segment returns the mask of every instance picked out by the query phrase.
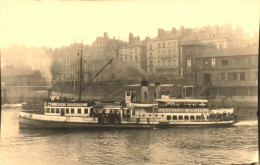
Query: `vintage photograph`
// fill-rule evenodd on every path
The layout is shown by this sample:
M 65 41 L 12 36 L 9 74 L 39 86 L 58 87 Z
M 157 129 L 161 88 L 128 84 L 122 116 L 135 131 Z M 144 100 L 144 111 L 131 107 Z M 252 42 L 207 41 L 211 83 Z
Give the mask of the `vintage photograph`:
M 169 165 L 208 164 L 212 165 L 223 164 L 259 164 L 258 137 L 258 72 L 259 50 L 259 0 L 196 0 L 82 0 L 0 0 L 0 50 L 1 70 L 0 165 L 55 165 L 122 164 Z

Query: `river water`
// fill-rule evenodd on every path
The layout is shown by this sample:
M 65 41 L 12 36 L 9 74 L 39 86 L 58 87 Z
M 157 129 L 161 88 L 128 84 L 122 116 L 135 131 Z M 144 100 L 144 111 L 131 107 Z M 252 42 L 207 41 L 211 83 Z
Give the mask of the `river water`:
M 33 130 L 19 129 L 19 122 L 18 117 L 21 109 L 2 109 L 1 133 L 0 150 L 0 165 L 49 165 L 105 164 L 246 164 L 258 161 L 258 127 L 257 122 L 256 109 L 241 110 L 237 113 L 239 122 L 232 127 L 226 128 L 183 128 L 161 129 L 153 129 L 149 130 L 145 129 L 135 130 L 93 130 L 75 131 L 53 130 Z

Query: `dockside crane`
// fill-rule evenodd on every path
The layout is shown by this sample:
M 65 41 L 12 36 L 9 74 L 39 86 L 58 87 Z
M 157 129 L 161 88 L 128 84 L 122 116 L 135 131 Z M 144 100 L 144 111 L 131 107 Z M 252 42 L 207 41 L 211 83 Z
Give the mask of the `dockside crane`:
M 110 59 L 97 73 L 88 81 L 89 82 L 80 89 L 84 90 L 88 85 L 90 85 L 91 82 L 105 69 L 108 65 L 112 63 L 113 59 L 114 58 Z

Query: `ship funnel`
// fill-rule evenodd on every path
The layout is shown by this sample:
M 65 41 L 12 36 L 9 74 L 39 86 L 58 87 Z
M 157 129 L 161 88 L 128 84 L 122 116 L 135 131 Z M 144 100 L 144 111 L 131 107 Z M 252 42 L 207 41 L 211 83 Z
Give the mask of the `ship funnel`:
M 49 89 L 51 88 L 47 89 L 48 94 L 48 98 L 50 98 L 52 94 L 51 93 L 51 89 Z
M 141 81 L 141 103 L 147 103 L 148 101 L 148 81 Z
M 156 99 L 160 99 L 161 97 L 161 89 L 160 82 L 155 82 L 155 86 L 154 97 Z

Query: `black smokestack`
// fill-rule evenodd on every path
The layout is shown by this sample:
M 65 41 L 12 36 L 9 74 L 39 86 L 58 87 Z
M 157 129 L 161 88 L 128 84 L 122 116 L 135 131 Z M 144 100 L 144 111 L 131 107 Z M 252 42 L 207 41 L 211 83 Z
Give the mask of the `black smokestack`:
M 160 99 L 161 97 L 161 89 L 160 82 L 155 82 L 155 92 L 154 93 L 155 99 Z
M 147 103 L 148 101 L 148 81 L 141 81 L 141 103 Z
M 48 94 L 48 98 L 50 98 L 52 94 L 51 93 L 51 89 L 49 89 L 51 88 L 47 89 Z

